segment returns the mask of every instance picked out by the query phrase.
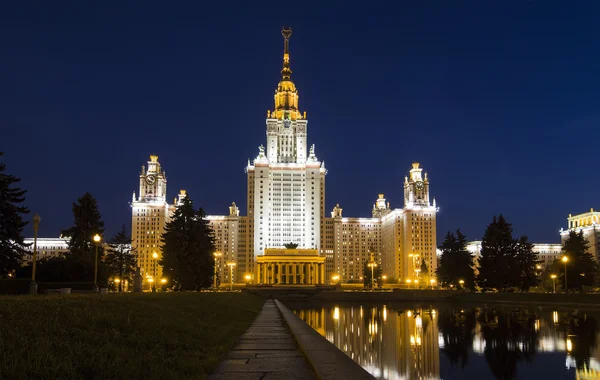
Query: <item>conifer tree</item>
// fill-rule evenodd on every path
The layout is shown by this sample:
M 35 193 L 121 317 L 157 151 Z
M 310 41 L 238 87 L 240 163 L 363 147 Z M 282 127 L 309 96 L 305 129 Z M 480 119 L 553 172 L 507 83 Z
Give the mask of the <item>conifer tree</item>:
M 9 174 L 5 174 L 5 164 L 0 161 L 0 278 L 19 268 L 22 258 L 25 253 L 23 231 L 28 222 L 23 221 L 22 216 L 29 213 L 28 208 L 22 205 L 25 200 L 25 195 L 26 191 L 15 186 L 21 179 Z M 0 152 L 0 157 L 5 153 Z
M 536 266 L 539 262 L 536 254 L 533 250 L 533 244 L 529 242 L 527 236 L 523 236 L 517 241 L 516 248 L 516 265 L 511 269 L 519 271 L 519 288 L 523 291 L 527 291 L 532 287 L 537 286 L 540 282 L 540 276 L 536 270 Z
M 583 235 L 583 230 L 578 233 L 574 231 L 570 231 L 568 236 L 563 246 L 563 251 L 568 258 L 567 265 L 567 285 L 569 289 L 576 289 L 583 291 L 583 286 L 590 286 L 594 284 L 597 271 L 597 264 L 592 256 L 589 252 L 589 244 Z M 564 285 L 564 263 L 561 269 L 562 284 Z
M 453 285 L 458 289 L 461 280 L 464 280 L 464 288 L 474 289 L 474 280 L 473 259 L 466 247 L 467 243 L 465 235 L 464 236 L 458 228 L 456 234 L 448 232 L 445 239 L 439 248 L 442 252 L 439 265 L 436 273 L 438 278 L 438 282 L 441 286 L 446 287 Z
M 198 290 L 211 285 L 214 268 L 214 261 L 212 255 L 215 249 L 213 233 L 206 219 L 206 215 L 202 208 L 195 210 L 191 199 L 187 196 L 179 207 L 178 206 L 170 222 L 166 225 L 162 240 L 162 248 L 163 256 L 159 263 L 163 268 L 163 273 L 178 290 Z
M 479 286 L 484 289 L 494 289 L 505 290 L 518 284 L 518 280 L 519 274 L 514 265 L 516 264 L 516 243 L 512 236 L 512 227 L 501 214 L 497 219 L 494 215 L 492 222 L 488 226 L 482 240 L 481 256 L 479 260 L 479 272 L 477 280 Z
M 74 218 L 74 225 L 67 229 L 62 229 L 62 235 L 69 240 L 68 246 L 72 255 L 85 261 L 93 261 L 95 253 L 95 243 L 92 238 L 97 234 L 103 236 L 104 228 L 104 223 L 101 218 L 96 199 L 87 191 L 77 202 L 72 204 L 72 210 Z M 99 249 L 99 261 L 102 256 L 102 246 Z
M 109 248 L 104 259 L 104 263 L 106 264 L 110 276 L 119 278 L 118 291 L 122 293 L 122 286 L 125 279 L 131 283 L 132 283 L 137 261 L 137 254 L 131 245 L 132 241 L 131 237 L 127 232 L 126 227 L 124 224 L 121 229 L 109 242 Z

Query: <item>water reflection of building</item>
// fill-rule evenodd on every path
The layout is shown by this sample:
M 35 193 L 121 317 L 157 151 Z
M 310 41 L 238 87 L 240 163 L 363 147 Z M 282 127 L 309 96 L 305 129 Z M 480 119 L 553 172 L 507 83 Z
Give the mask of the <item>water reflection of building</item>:
M 385 307 L 369 307 L 355 306 L 342 308 L 336 307 L 329 309 L 314 309 L 297 311 L 297 315 L 374 376 L 381 379 L 402 379 L 407 378 L 438 379 L 440 375 L 438 332 L 436 312 L 423 309 L 409 310 L 397 312 Z

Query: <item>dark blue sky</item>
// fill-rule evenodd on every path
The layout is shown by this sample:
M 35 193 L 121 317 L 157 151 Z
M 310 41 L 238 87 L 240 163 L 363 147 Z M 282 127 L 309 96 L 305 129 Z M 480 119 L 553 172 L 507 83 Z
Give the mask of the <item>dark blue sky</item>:
M 167 173 L 170 200 L 182 187 L 209 213 L 225 213 L 232 200 L 245 209 L 246 188 L 244 167 L 265 141 L 265 112 L 273 107 L 273 94 L 280 76 L 282 49 L 281 26 L 292 26 L 291 55 L 292 78 L 299 89 L 301 110 L 308 111 L 308 140 L 327 167 L 326 210 L 340 202 L 346 216 L 368 216 L 378 193 L 383 191 L 393 207 L 402 207 L 402 180 L 415 159 L 428 171 L 438 206 L 438 240 L 450 229 L 461 227 L 469 239 L 479 239 L 492 216 L 501 212 L 513 223 L 516 234 L 528 234 L 533 241 L 558 242 L 558 228 L 566 226 L 566 214 L 587 211 L 597 203 L 600 82 L 599 25 L 600 3 L 522 2 L 361 2 L 359 7 L 349 3 L 263 2 L 124 2 L 15 2 L 0 5 L 0 146 L 9 172 L 21 177 L 28 192 L 27 205 L 42 216 L 40 236 L 56 236 L 72 223 L 71 202 L 88 190 L 96 196 L 110 235 L 123 223 L 130 227 L 129 201 L 138 184 L 138 172 L 150 154 L 157 154 Z

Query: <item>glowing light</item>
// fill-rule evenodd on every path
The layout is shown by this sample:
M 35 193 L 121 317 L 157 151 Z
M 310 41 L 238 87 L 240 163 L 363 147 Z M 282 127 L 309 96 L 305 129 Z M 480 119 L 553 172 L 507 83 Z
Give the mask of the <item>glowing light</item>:
M 384 304 L 383 311 L 383 317 L 384 323 L 387 319 L 387 310 L 385 305 Z
M 251 275 L 248 274 L 243 277 L 248 281 L 252 280 L 251 279 Z
M 422 326 L 422 319 L 420 315 L 417 315 L 416 318 L 416 326 L 419 328 L 423 327 Z
M 115 278 L 117 279 L 114 279 L 114 282 L 118 284 L 118 282 L 119 284 L 121 280 L 119 278 Z
M 166 284 L 167 280 L 166 278 L 162 278 L 161 281 L 162 284 Z
M 337 307 L 334 308 L 333 319 L 337 321 L 338 319 L 339 321 L 339 307 L 335 306 Z
M 567 260 L 569 260 L 567 256 L 563 256 L 561 260 L 565 263 L 569 261 Z
M 411 310 L 407 311 L 407 317 L 411 317 L 412 316 L 412 312 L 410 311 Z
M 556 325 L 557 324 L 559 320 L 558 313 L 557 311 L 553 311 L 553 321 Z
M 102 240 L 101 239 L 100 235 L 96 234 L 93 238 L 94 242 L 98 243 Z
M 148 280 L 146 280 L 150 283 L 153 283 L 154 281 L 154 279 L 152 278 L 148 278 Z
M 572 342 L 570 338 L 567 338 L 566 343 L 566 350 L 569 352 L 571 352 L 573 348 Z

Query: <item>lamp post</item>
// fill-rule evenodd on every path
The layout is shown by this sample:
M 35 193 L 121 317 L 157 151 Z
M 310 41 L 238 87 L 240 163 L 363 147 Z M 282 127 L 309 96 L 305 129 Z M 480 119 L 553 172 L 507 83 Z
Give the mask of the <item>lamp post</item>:
M 118 293 L 119 291 L 119 285 L 121 281 L 120 278 L 116 278 L 115 280 L 114 278 L 114 282 L 116 285 L 116 289 Z
M 565 292 L 568 292 L 567 279 L 567 266 L 568 258 L 565 254 L 565 256 L 563 256 L 561 260 L 563 261 L 564 265 L 565 283 Z
M 214 269 L 214 291 L 218 290 L 217 289 L 217 259 L 222 256 L 222 253 L 217 251 L 213 253 L 214 258 L 215 262 Z
M 464 280 L 460 279 L 462 280 L 459 280 L 459 284 L 461 285 L 461 290 L 464 289 Z
M 98 263 L 98 252 L 99 244 L 101 240 L 101 238 L 99 234 L 96 234 L 93 238 L 94 243 L 95 241 L 95 256 L 94 283 L 97 290 L 98 288 L 97 283 Z
M 165 278 L 163 278 L 159 281 L 161 281 L 161 285 L 164 287 L 166 285 L 167 281 L 167 279 Z M 163 287 L 162 291 L 166 290 Z
M 235 262 L 228 262 L 227 264 L 230 268 L 230 291 L 233 291 L 233 269 L 236 264 Z
M 158 255 L 156 252 L 153 252 L 152 256 L 154 261 L 153 264 L 153 279 L 156 279 L 156 271 Z M 152 292 L 156 292 L 156 281 L 153 281 L 152 284 Z
M 337 284 L 337 283 L 339 279 L 339 275 L 335 274 L 337 275 L 333 275 L 332 277 L 332 281 L 335 283 L 333 284 Z
M 430 279 L 431 288 L 433 291 L 434 287 L 435 279 Z
M 37 284 L 35 281 L 36 270 L 37 252 L 37 238 L 39 226 L 41 219 L 37 213 L 33 217 L 34 241 L 33 253 L 32 262 L 32 277 L 31 282 L 29 288 L 29 294 L 37 294 Z
M 556 293 L 555 280 L 557 277 L 557 275 L 555 274 L 551 274 L 550 278 L 551 277 L 553 281 L 553 293 Z
M 251 281 L 252 277 L 250 274 L 246 274 L 244 277 L 248 285 Z

